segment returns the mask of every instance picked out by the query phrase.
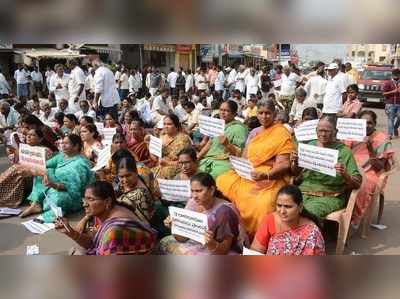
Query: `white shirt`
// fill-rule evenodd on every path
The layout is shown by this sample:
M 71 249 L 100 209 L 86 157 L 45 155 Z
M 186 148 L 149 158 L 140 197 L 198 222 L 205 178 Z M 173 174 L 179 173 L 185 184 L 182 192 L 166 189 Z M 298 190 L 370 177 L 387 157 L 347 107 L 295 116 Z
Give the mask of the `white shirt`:
M 74 99 L 78 96 L 78 92 L 81 84 L 85 85 L 86 77 L 83 71 L 80 67 L 76 66 L 73 69 L 70 74 L 70 78 L 68 86 L 68 88 L 70 95 L 70 99 Z M 86 98 L 85 92 L 85 88 L 83 88 L 82 92 L 80 95 L 79 100 L 85 100 Z
M 76 118 L 77 116 L 78 121 L 80 121 L 83 116 L 88 116 L 92 118 L 93 118 L 94 121 L 96 121 L 96 112 L 90 109 L 89 109 L 87 113 L 85 113 L 81 110 L 75 113 Z
M 43 74 L 42 76 L 41 72 L 37 71 L 32 71 L 31 73 L 31 77 L 34 82 L 39 82 L 43 84 Z
M 14 74 L 14 79 L 16 80 L 17 84 L 27 84 L 28 82 L 28 77 L 30 74 L 24 69 L 21 70 L 17 69 Z
M 50 85 L 50 80 L 52 76 L 56 74 L 53 70 L 48 70 L 50 71 L 46 71 L 45 75 L 46 79 L 46 82 L 48 89 Z
M 292 105 L 291 110 L 289 115 L 293 117 L 294 120 L 298 121 L 302 119 L 303 110 L 309 107 L 317 107 L 310 102 L 307 99 L 302 102 L 304 103 L 299 103 L 297 99 L 295 99 Z
M 352 76 L 346 73 L 343 73 L 339 71 L 337 75 L 335 76 L 338 76 L 342 81 L 343 79 L 343 83 L 346 89 L 347 89 L 348 86 L 355 83 Z
M 90 74 L 86 77 L 85 84 L 85 90 L 90 90 L 90 92 L 94 92 L 95 84 L 94 80 L 94 76 L 91 74 Z
M 127 73 L 122 73 L 119 80 L 120 82 L 120 89 L 128 90 L 129 88 L 129 78 Z
M 168 114 L 170 108 L 169 107 L 167 103 L 163 100 L 161 95 L 160 95 L 156 97 L 155 98 L 153 102 L 152 112 L 156 112 L 158 110 L 164 113 L 164 114 Z
M 345 88 L 344 82 L 341 77 L 337 75 L 332 78 L 329 78 L 327 82 L 325 95 L 323 99 L 323 108 L 322 112 L 325 113 L 337 113 L 342 110 L 342 106 L 343 104 L 342 99 L 342 95 L 346 90 L 346 86 Z
M 235 82 L 235 80 L 237 73 L 235 69 L 232 69 L 229 73 L 227 81 L 228 85 L 234 84 Z
M 121 72 L 120 71 L 116 71 L 114 77 L 115 75 L 116 88 L 119 88 L 119 84 L 118 80 L 119 81 L 121 76 Z
M 57 111 L 57 109 L 55 108 L 51 108 L 51 111 L 48 117 L 46 119 L 46 117 L 43 111 L 40 112 L 40 114 L 39 118 L 43 123 L 48 124 L 52 122 L 54 122 L 54 117 Z
M 148 123 L 150 123 L 152 119 L 151 110 L 149 101 L 147 101 L 145 97 L 141 99 L 136 100 L 138 101 L 137 102 L 134 107 L 138 112 L 142 120 Z
M 217 77 L 215 81 L 215 89 L 216 91 L 220 91 L 224 90 L 225 76 L 223 72 L 221 70 L 217 75 Z
M 176 83 L 178 76 L 179 75 L 175 72 L 170 72 L 172 73 L 169 73 L 167 77 L 167 81 L 171 89 L 172 88 L 176 88 Z
M 247 99 L 249 98 L 250 94 L 257 94 L 258 90 L 258 86 L 260 79 L 259 81 L 259 76 L 255 74 L 253 77 L 250 73 L 246 78 L 245 80 L 247 91 Z
M 206 76 L 201 74 L 200 73 L 197 77 L 198 82 L 197 84 L 197 88 L 200 90 L 207 90 L 208 88 L 208 83 L 206 83 Z
M 324 95 L 326 90 L 327 80 L 322 77 L 318 75 L 317 76 L 313 76 L 309 78 L 304 87 L 307 93 L 307 99 L 312 102 L 316 104 L 322 104 Z
M 0 95 L 3 94 L 9 94 L 9 92 L 11 89 L 8 82 L 5 78 L 3 74 L 0 73 Z
M 179 104 L 175 107 L 174 112 L 178 117 L 181 123 L 187 118 L 187 114 L 185 110 L 182 106 L 183 105 Z
M 192 88 L 194 84 L 194 78 L 192 74 L 190 74 L 186 76 L 185 88 L 185 92 L 188 92 L 190 88 Z
M 129 91 L 132 92 L 138 92 L 139 90 L 142 86 L 142 75 L 139 73 L 134 73 L 136 74 L 131 74 L 129 77 Z
M 296 74 L 292 72 L 287 76 L 284 74 L 282 74 L 281 79 L 281 90 L 280 95 L 285 96 L 291 96 L 295 94 L 295 91 L 297 83 L 301 81 L 301 77 Z
M 244 72 L 238 72 L 235 78 L 235 89 L 238 90 L 243 93 L 245 88 L 245 83 L 246 73 Z
M 64 73 L 62 77 L 60 77 L 56 74 L 51 77 L 50 79 L 50 83 L 49 90 L 54 93 L 56 101 L 58 101 L 62 99 L 69 99 L 69 93 L 68 89 L 69 77 L 68 75 Z M 56 88 L 59 84 L 63 87 L 59 89 Z
M 116 88 L 114 75 L 111 70 L 106 67 L 102 65 L 96 70 L 94 78 L 95 80 L 95 93 L 100 95 L 100 102 L 103 107 L 112 107 L 115 105 L 120 103 L 120 99 Z

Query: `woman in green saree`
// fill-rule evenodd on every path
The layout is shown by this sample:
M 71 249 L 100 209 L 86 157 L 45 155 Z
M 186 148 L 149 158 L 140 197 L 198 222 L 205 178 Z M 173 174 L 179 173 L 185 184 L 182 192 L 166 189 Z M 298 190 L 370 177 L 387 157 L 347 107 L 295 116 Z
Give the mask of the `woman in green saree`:
M 39 176 L 35 177 L 33 189 L 28 198 L 31 204 L 21 215 L 22 218 L 33 214 L 41 213 L 45 222 L 53 222 L 56 218 L 54 213 L 50 206 L 62 207 L 61 208 L 64 215 L 78 211 L 82 208 L 82 199 L 86 186 L 95 181 L 94 173 L 91 170 L 90 161 L 80 154 L 82 149 L 82 140 L 78 135 L 72 134 L 63 139 L 63 151 L 47 161 L 46 166 L 47 171 Z
M 315 146 L 339 150 L 338 162 L 335 167 L 336 171 L 336 176 L 331 176 L 307 169 L 301 169 L 298 165 L 298 158 L 297 153 L 293 153 L 291 159 L 291 170 L 294 175 L 302 175 L 300 187 L 304 200 L 304 208 L 309 212 L 319 218 L 324 218 L 329 214 L 346 206 L 346 201 L 351 191 L 360 187 L 362 182 L 362 178 L 359 172 L 356 162 L 350 149 L 336 140 L 336 116 L 323 116 L 320 120 L 317 127 L 317 139 L 307 143 Z
M 231 165 L 229 159 L 229 155 L 241 156 L 241 152 L 244 148 L 248 133 L 248 128 L 239 121 L 235 120 L 235 116 L 238 110 L 238 106 L 235 102 L 230 100 L 221 104 L 219 112 L 219 117 L 225 121 L 225 128 L 224 135 L 210 139 L 206 145 L 201 150 L 198 156 L 199 164 L 199 169 L 200 171 L 209 173 L 214 179 L 231 169 Z

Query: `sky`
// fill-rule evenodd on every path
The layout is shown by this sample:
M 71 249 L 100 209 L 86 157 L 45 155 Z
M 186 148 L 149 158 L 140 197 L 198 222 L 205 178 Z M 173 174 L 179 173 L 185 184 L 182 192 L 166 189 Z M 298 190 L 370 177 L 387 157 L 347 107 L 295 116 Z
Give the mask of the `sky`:
M 346 56 L 346 44 L 293 44 L 294 48 L 298 50 L 300 61 L 310 61 L 321 60 L 327 63 L 331 62 L 335 58 L 339 58 L 344 59 Z

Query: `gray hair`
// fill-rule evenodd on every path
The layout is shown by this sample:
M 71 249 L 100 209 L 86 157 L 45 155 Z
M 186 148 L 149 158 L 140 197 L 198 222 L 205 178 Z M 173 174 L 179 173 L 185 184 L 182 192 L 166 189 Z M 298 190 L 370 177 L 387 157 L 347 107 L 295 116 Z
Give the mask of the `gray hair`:
M 295 96 L 298 97 L 306 97 L 307 95 L 307 93 L 305 89 L 301 87 L 298 87 L 295 92 Z

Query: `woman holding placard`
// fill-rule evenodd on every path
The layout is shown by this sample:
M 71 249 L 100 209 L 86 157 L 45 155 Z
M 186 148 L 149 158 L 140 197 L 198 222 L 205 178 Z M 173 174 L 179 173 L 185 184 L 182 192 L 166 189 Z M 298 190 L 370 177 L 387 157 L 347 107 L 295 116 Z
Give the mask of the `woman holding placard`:
M 161 240 L 160 245 L 160 251 L 165 254 L 190 255 L 210 255 L 214 254 L 221 255 L 238 252 L 238 245 L 241 240 L 239 237 L 241 230 L 239 216 L 232 204 L 216 197 L 216 187 L 215 182 L 211 175 L 204 173 L 198 173 L 191 178 L 191 187 L 192 197 L 188 202 L 185 208 L 191 211 L 202 213 L 207 215 L 208 224 L 208 228 L 205 232 L 205 244 L 203 245 L 197 242 L 181 236 L 176 235 L 168 236 Z M 172 224 L 171 215 L 164 222 L 165 226 L 170 227 Z
M 312 219 L 303 208 L 303 197 L 299 187 L 292 185 L 287 185 L 279 190 L 276 203 L 276 211 L 266 216 L 258 229 L 252 244 L 251 249 L 267 255 L 325 255 L 325 251 L 324 240 L 319 229 Z
M 337 141 L 336 136 L 337 132 L 336 125 L 336 117 L 324 115 L 320 120 L 317 127 L 317 135 L 318 139 L 308 143 L 309 145 L 336 150 L 338 151 L 338 162 L 335 166 L 336 176 L 332 176 L 312 170 L 302 169 L 298 166 L 298 154 L 294 152 L 291 158 L 291 170 L 294 176 L 302 175 L 301 180 L 300 188 L 303 194 L 304 200 L 304 207 L 310 213 L 320 218 L 324 218 L 329 214 L 337 210 L 344 208 L 346 204 L 346 200 L 353 189 L 357 189 L 361 186 L 362 179 L 351 151 L 347 146 Z
M 275 210 L 275 205 L 276 195 L 280 188 L 289 182 L 290 158 L 290 154 L 294 148 L 291 135 L 283 125 L 275 122 L 276 114 L 275 106 L 272 101 L 258 102 L 258 110 L 257 114 L 261 127 L 252 130 L 248 138 L 246 147 L 242 156 L 250 162 L 253 167 L 251 173 L 252 181 L 239 176 L 233 169 L 217 178 L 217 187 L 228 199 L 232 201 L 239 210 L 241 218 L 249 235 L 253 237 L 265 215 Z
M 97 130 L 97 127 L 93 124 L 89 124 L 81 127 L 80 131 L 80 135 L 83 142 L 83 149 L 82 151 L 83 155 L 87 157 L 91 162 L 95 163 L 97 156 L 96 151 L 103 149 L 103 145 L 102 144 L 99 140 L 99 134 Z
M 164 126 L 163 130 L 164 134 L 160 137 L 162 141 L 162 158 L 158 160 L 160 165 L 152 168 L 152 172 L 156 178 L 171 179 L 179 173 L 178 154 L 183 149 L 191 146 L 192 142 L 189 136 L 182 132 L 182 128 L 178 117 L 174 114 L 170 114 L 164 118 Z M 152 160 L 157 160 L 158 158 L 151 154 Z
M 206 145 L 201 149 L 198 155 L 199 163 L 199 169 L 210 174 L 215 178 L 231 169 L 232 167 L 229 160 L 229 155 L 240 156 L 245 144 L 248 133 L 247 127 L 242 123 L 235 119 L 238 110 L 238 106 L 236 102 L 230 100 L 221 104 L 219 112 L 219 117 L 225 121 L 225 126 L 224 135 L 210 139 Z
M 42 216 L 45 222 L 53 222 L 55 218 L 54 212 L 50 209 L 50 205 L 61 207 L 64 215 L 74 212 L 79 211 L 82 207 L 81 199 L 86 186 L 95 180 L 94 174 L 90 169 L 90 162 L 85 157 L 81 155 L 83 144 L 81 138 L 77 135 L 71 134 L 63 139 L 63 152 L 58 154 L 47 161 L 46 166 L 47 172 L 42 175 L 42 179 L 38 180 L 34 186 L 32 191 L 28 198 L 31 204 L 20 216 L 23 217 L 43 212 Z
M 156 232 L 128 209 L 119 205 L 116 200 L 114 191 L 111 184 L 101 181 L 90 185 L 86 188 L 83 200 L 83 206 L 85 209 L 85 216 L 74 229 L 65 218 L 57 218 L 55 225 L 56 229 L 69 237 L 86 250 L 86 255 L 123 255 L 146 254 L 150 253 L 156 243 Z
M 381 173 L 390 170 L 393 161 L 394 151 L 391 143 L 388 137 L 385 133 L 376 130 L 377 118 L 376 113 L 370 110 L 365 110 L 360 113 L 360 118 L 366 120 L 367 124 L 367 137 L 361 142 L 346 141 L 345 144 L 351 148 L 355 159 L 359 167 L 363 169 L 365 177 L 365 181 L 360 188 L 353 213 L 353 222 L 356 226 L 360 221 L 366 210 L 370 205 L 380 177 Z
M 34 177 L 34 184 L 37 179 L 33 176 L 37 175 L 37 170 L 26 167 L 20 164 L 15 164 L 9 168 L 0 175 L 0 206 L 5 206 L 14 207 L 18 206 L 22 203 L 24 194 L 27 190 L 29 190 L 32 184 L 32 177 Z M 30 146 L 46 147 L 46 160 L 52 156 L 56 149 L 44 139 L 44 133 L 39 129 L 28 129 L 26 136 L 26 143 Z

